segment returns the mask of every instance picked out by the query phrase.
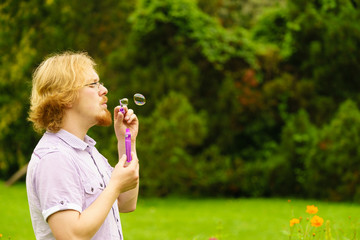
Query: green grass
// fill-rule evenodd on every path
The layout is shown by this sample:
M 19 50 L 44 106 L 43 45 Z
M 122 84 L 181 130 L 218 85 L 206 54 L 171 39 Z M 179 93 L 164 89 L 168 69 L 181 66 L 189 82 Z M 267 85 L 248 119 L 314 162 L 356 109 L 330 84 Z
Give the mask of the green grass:
M 331 222 L 332 234 L 335 239 L 346 239 L 343 232 L 348 234 L 349 239 L 359 239 L 349 237 L 359 225 L 360 205 L 347 203 L 331 203 L 313 200 L 303 200 L 293 199 L 289 204 L 287 199 L 187 199 L 175 198 L 155 199 L 140 198 L 136 212 L 121 215 L 124 234 L 127 240 L 208 240 L 211 236 L 218 237 L 222 240 L 234 240 L 238 239 L 245 240 L 270 240 L 289 239 L 284 233 L 289 230 L 289 220 L 293 217 L 303 216 L 304 220 L 308 216 L 305 212 L 307 205 L 315 204 L 319 209 L 318 215 Z M 2 239 L 22 240 L 35 239 L 32 230 L 28 208 L 25 186 L 24 184 L 17 184 L 11 187 L 6 187 L 0 181 L 0 233 L 3 235 Z M 355 225 L 350 224 L 349 215 L 351 220 Z
M 28 206 L 25 184 L 16 184 L 11 187 L 6 187 L 3 182 L 0 182 L 0 232 L 3 236 L 2 240 L 11 238 L 12 240 L 29 239 L 35 239 L 32 228 Z

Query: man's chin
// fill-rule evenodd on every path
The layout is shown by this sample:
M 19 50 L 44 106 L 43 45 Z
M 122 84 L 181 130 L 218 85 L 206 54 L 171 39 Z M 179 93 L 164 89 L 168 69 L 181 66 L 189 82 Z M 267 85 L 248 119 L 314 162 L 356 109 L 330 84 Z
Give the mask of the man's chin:
M 110 112 L 106 109 L 105 113 L 102 115 L 97 117 L 97 124 L 95 125 L 102 126 L 108 126 L 112 125 L 112 117 Z

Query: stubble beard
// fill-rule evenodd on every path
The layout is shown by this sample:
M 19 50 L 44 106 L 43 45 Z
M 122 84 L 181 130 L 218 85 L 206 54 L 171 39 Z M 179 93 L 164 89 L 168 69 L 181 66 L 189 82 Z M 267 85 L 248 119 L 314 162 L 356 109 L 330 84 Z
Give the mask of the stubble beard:
M 112 123 L 112 117 L 110 111 L 107 109 L 105 109 L 103 114 L 96 117 L 98 127 L 99 126 L 110 126 Z

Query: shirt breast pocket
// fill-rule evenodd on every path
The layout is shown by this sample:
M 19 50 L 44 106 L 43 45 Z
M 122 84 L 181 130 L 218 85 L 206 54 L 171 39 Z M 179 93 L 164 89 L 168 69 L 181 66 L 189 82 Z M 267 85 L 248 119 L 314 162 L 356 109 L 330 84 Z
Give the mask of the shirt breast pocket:
M 101 194 L 105 187 L 103 182 L 102 182 L 98 180 L 91 179 L 91 180 L 85 182 L 84 184 L 84 188 L 86 201 L 85 201 L 87 206 L 89 206 L 92 202 L 96 200 L 97 197 Z

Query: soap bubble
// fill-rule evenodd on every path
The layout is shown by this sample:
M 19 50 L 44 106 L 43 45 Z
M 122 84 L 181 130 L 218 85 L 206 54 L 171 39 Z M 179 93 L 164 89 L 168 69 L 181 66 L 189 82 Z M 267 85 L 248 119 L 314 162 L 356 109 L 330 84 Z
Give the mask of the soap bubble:
M 121 106 L 127 106 L 128 104 L 128 99 L 127 98 L 123 98 L 119 100 Z
M 133 98 L 136 105 L 141 106 L 145 104 L 146 103 L 146 99 L 145 98 L 142 94 L 138 93 L 136 93 Z

